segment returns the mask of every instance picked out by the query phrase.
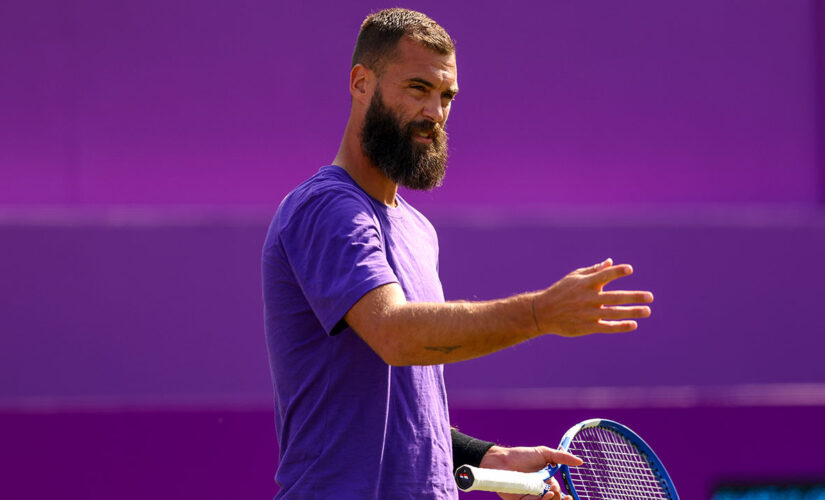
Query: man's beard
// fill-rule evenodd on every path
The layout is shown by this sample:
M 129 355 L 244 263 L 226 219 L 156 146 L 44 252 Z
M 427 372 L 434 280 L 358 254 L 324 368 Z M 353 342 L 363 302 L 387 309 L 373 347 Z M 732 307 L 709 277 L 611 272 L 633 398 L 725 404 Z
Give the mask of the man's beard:
M 445 175 L 447 156 L 447 135 L 443 128 L 437 124 L 428 120 L 408 123 L 402 126 L 400 118 L 385 105 L 377 88 L 366 113 L 361 133 L 361 147 L 366 157 L 393 182 L 412 189 L 429 190 L 440 185 Z M 416 143 L 414 137 L 418 132 L 428 133 L 432 140 L 430 144 Z

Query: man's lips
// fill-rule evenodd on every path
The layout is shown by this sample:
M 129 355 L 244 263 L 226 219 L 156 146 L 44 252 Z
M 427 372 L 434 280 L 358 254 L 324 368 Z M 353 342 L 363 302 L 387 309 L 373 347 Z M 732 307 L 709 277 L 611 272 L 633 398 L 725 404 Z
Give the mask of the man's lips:
M 433 142 L 433 138 L 435 134 L 435 130 L 434 127 L 412 127 L 412 138 L 417 141 L 423 143 L 429 144 Z
M 424 143 L 432 143 L 432 138 L 431 133 L 425 132 L 414 132 L 413 137 L 416 141 Z

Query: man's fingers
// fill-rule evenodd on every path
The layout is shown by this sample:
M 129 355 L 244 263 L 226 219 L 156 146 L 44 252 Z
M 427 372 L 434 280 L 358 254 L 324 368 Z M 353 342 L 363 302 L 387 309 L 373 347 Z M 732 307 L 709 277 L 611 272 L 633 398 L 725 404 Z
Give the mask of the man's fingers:
M 558 492 L 551 490 L 541 497 L 541 500 L 561 500 L 561 496 L 560 492 Z M 531 496 L 528 498 L 537 498 L 539 497 L 535 497 Z
M 542 454 L 545 461 L 551 464 L 558 465 L 562 464 L 576 466 L 580 465 L 584 462 L 579 458 L 572 454 L 564 451 L 552 449 L 541 445 L 538 449 Z
M 598 331 L 602 333 L 621 333 L 633 331 L 639 326 L 635 321 L 630 320 L 624 321 L 606 321 L 602 320 L 598 322 L 599 326 Z
M 592 285 L 595 285 L 600 287 L 605 285 L 616 279 L 632 274 L 633 270 L 632 266 L 625 264 L 608 267 L 597 271 L 587 276 L 587 278 Z
M 651 309 L 647 306 L 616 306 L 612 307 L 604 307 L 600 310 L 599 315 L 600 318 L 606 320 L 618 320 L 640 318 L 648 318 L 651 314 Z
M 554 449 L 544 446 L 535 447 L 541 454 L 546 463 L 555 465 L 564 464 L 572 466 L 580 466 L 583 462 L 581 459 L 570 453 L 563 451 Z M 561 490 L 557 481 L 553 476 L 548 481 L 551 486 L 551 491 L 544 495 L 541 500 L 566 500 L 571 497 L 562 497 Z
M 585 268 L 581 268 L 576 271 L 580 274 L 585 275 L 593 274 L 598 271 L 607 267 L 611 266 L 613 262 L 611 258 L 606 259 L 606 260 L 592 266 Z
M 550 491 L 541 496 L 541 500 L 562 500 L 561 491 L 560 487 L 557 481 L 553 476 L 546 481 L 550 486 Z M 529 498 L 539 498 L 537 497 L 531 497 Z
M 561 489 L 558 484 L 557 480 L 555 478 L 551 478 L 548 480 L 551 485 L 551 491 L 545 494 L 542 498 L 542 500 L 573 500 L 572 496 L 566 495 L 562 497 Z
M 653 294 L 647 291 L 604 291 L 600 293 L 600 299 L 603 305 L 640 304 L 652 303 L 654 299 Z

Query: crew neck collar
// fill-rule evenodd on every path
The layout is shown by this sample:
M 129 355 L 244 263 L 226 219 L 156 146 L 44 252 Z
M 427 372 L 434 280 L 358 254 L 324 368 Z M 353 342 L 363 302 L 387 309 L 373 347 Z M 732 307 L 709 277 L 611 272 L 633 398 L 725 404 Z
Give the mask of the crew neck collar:
M 397 191 L 396 194 L 396 206 L 390 206 L 375 198 L 365 191 L 349 174 L 344 168 L 338 165 L 332 164 L 321 168 L 321 170 L 326 170 L 333 171 L 346 178 L 349 183 L 350 183 L 366 195 L 373 203 L 376 207 L 380 209 L 389 216 L 395 218 L 399 218 L 403 217 L 403 212 L 402 208 L 406 203 Z

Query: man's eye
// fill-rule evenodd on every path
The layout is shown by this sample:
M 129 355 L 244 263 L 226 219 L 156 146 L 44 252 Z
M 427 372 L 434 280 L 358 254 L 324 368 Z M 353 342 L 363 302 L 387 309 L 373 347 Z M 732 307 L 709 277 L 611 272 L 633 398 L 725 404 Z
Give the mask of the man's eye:
M 420 85 L 411 85 L 410 88 L 421 91 L 426 91 L 425 87 Z

